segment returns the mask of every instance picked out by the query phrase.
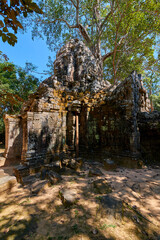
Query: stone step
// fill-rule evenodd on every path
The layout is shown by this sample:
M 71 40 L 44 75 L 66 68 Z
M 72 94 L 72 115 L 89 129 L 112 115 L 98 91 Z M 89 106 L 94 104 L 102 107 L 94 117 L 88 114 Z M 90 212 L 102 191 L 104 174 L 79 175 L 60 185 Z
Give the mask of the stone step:
M 5 177 L 3 176 L 9 175 L 5 173 L 3 169 L 0 169 L 0 178 Z
M 13 171 L 13 167 L 15 166 L 12 166 L 8 167 L 4 167 L 0 168 L 2 170 L 3 170 L 6 175 L 14 176 L 12 175 L 14 175 Z
M 11 190 L 13 186 L 17 183 L 16 177 L 14 176 L 3 176 L 5 177 L 1 177 L 0 180 L 0 193 L 6 191 L 7 190 Z
M 4 157 L 0 157 L 0 167 L 4 166 L 5 162 L 6 159 Z

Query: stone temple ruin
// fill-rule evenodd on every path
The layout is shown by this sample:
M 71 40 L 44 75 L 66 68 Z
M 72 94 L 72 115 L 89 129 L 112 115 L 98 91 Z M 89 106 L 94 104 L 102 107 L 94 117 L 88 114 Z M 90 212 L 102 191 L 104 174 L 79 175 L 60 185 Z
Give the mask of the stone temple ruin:
M 17 116 L 11 115 L 5 115 L 4 119 L 6 130 L 6 147 L 5 151 L 6 165 L 16 160 L 27 168 L 40 166 L 53 160 L 58 156 L 68 153 L 89 152 L 95 148 L 101 151 L 102 149 L 113 154 L 126 155 L 135 158 L 143 157 L 158 160 L 160 156 L 159 152 L 160 140 L 160 112 L 154 112 L 150 113 L 150 102 L 142 81 L 141 76 L 134 72 L 127 78 L 118 85 L 112 85 L 106 81 L 102 81 L 99 77 L 99 70 L 96 60 L 88 48 L 80 41 L 76 39 L 69 42 L 61 48 L 56 57 L 54 64 L 54 75 L 48 78 L 41 83 L 38 89 L 34 94 L 30 95 L 28 101 L 23 104 L 21 115 Z

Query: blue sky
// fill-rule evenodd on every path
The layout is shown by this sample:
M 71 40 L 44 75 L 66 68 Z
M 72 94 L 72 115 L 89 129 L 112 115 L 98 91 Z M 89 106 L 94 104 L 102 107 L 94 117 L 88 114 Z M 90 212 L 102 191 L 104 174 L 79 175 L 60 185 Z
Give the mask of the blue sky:
M 48 56 L 51 56 L 52 59 L 55 59 L 55 55 L 56 53 L 50 51 L 45 42 L 45 40 L 40 39 L 36 38 L 33 42 L 31 35 L 31 31 L 29 30 L 28 29 L 27 33 L 19 33 L 16 35 L 18 39 L 17 45 L 16 43 L 14 47 L 10 45 L 6 42 L 4 44 L 0 37 L 0 49 L 3 53 L 7 55 L 9 59 L 9 61 L 19 66 L 24 67 L 26 62 L 30 62 L 37 66 L 37 71 L 41 73 L 45 70 L 47 70 L 47 66 L 46 65 L 48 61 Z M 45 75 L 35 74 L 33 74 L 39 78 L 42 76 L 44 80 L 47 76 Z

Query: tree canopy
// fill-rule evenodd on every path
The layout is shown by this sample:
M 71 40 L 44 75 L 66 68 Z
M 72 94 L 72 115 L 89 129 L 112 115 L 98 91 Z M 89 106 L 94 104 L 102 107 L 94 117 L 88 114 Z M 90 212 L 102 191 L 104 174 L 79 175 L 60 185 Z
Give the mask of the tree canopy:
M 122 77 L 124 80 L 125 75 L 124 73 L 128 74 L 128 71 L 139 70 L 143 64 L 143 61 L 147 58 L 154 58 L 154 46 L 160 31 L 160 2 L 157 0 L 44 0 L 46 1 L 40 0 L 39 5 L 43 10 L 43 15 L 35 16 L 32 15 L 32 24 L 34 21 L 33 37 L 46 35 L 47 39 L 47 44 L 55 49 L 60 46 L 69 39 L 77 37 L 83 40 L 90 49 L 94 55 L 99 61 L 103 73 L 103 65 L 108 74 L 109 78 L 116 82 Z
M 28 71 L 26 67 L 24 68 L 19 67 L 10 62 L 2 60 L 1 58 L 0 65 L 0 133 L 4 131 L 4 124 L 2 120 L 3 114 L 5 113 L 14 114 L 19 113 L 24 100 L 27 100 L 29 94 L 35 92 L 39 84 L 39 80 L 31 74 Z
M 143 70 L 144 80 L 143 79 L 145 86 L 148 91 L 149 96 L 151 101 L 151 109 L 154 110 L 154 105 L 156 110 L 157 109 L 158 103 L 160 100 L 160 95 L 158 95 L 160 91 L 160 62 L 157 60 L 153 61 L 149 61 L 145 62 L 143 67 L 144 71 Z

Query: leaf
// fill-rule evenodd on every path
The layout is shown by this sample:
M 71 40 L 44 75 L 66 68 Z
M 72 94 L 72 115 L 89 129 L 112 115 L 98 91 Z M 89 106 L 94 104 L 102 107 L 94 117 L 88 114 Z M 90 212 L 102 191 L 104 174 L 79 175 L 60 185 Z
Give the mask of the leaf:
M 27 12 L 23 12 L 23 16 L 26 17 L 27 17 Z
M 3 56 L 5 60 L 6 61 L 10 60 L 9 59 L 6 54 L 3 54 Z
M 35 2 L 31 2 L 29 5 L 29 9 L 30 8 L 34 10 L 36 10 L 38 7 L 36 3 Z
M 5 42 L 7 41 L 7 36 L 4 34 L 2 34 L 2 41 Z
M 20 28 L 23 29 L 23 28 L 22 24 L 18 21 L 16 21 L 16 25 Z
M 4 24 L 2 20 L 0 20 L 0 27 L 4 27 Z
M 14 69 L 12 65 L 8 66 L 5 66 L 3 69 L 3 71 L 7 71 L 12 72 Z
M 43 13 L 42 8 L 41 10 L 35 2 L 31 2 L 33 3 L 29 4 L 29 8 L 37 13 L 42 14 Z
M 8 32 L 8 28 L 6 27 L 4 27 L 3 30 L 4 32 Z
M 16 42 L 10 39 L 8 39 L 8 43 L 12 46 L 14 46 Z
M 15 42 L 17 39 L 17 37 L 12 33 L 8 33 L 7 36 L 11 38 L 10 39 L 14 40 Z
M 16 15 L 17 15 L 15 11 L 13 10 L 15 9 L 10 9 L 12 10 L 8 10 L 7 13 L 8 18 L 11 18 L 14 24 L 14 21 L 16 21 Z

